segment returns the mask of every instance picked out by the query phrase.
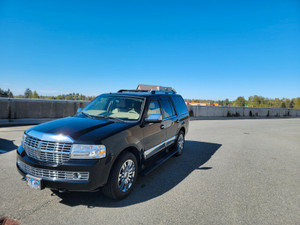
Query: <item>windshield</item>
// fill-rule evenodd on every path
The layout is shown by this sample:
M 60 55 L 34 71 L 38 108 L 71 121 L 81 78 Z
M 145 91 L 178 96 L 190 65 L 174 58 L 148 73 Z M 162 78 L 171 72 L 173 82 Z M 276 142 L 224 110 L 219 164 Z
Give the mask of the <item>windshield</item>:
M 140 116 L 141 116 L 143 104 L 144 100 L 142 99 L 123 96 L 99 96 L 94 100 L 85 108 L 80 112 L 87 116 L 99 117 L 112 118 L 126 120 L 130 120 L 134 121 L 139 120 Z

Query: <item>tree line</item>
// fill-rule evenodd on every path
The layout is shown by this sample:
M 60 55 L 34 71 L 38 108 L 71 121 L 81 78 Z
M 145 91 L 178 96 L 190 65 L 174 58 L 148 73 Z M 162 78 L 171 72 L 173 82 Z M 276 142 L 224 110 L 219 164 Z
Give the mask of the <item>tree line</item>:
M 267 98 L 260 96 L 255 95 L 249 97 L 248 100 L 241 96 L 236 99 L 233 103 L 234 106 L 242 106 L 255 107 L 274 108 L 295 108 L 299 109 L 300 107 L 300 99 L 299 97 L 290 99 L 288 98 L 281 98 L 283 99 L 275 98 L 276 99 Z
M 288 98 L 281 98 L 283 99 L 275 98 L 273 99 L 255 95 L 251 96 L 246 100 L 243 96 L 239 96 L 236 100 L 232 101 L 228 99 L 222 100 L 215 100 L 195 99 L 185 99 L 186 102 L 211 103 L 217 103 L 221 106 L 231 106 L 244 107 L 254 107 L 275 108 L 293 108 L 300 109 L 300 97 L 290 99 Z
M 9 90 L 11 89 L 6 90 L 2 90 L 0 87 L 0 97 L 17 98 L 22 98 L 39 99 L 43 99 L 62 100 L 83 100 L 90 101 L 94 99 L 96 97 L 92 96 L 87 96 L 77 93 L 73 93 L 65 94 L 54 96 L 43 96 L 38 94 L 36 90 L 32 91 L 31 89 L 27 88 L 24 93 L 22 96 L 22 94 L 18 95 L 13 95 L 13 93 Z
M 246 100 L 243 96 L 239 96 L 235 101 L 231 101 L 227 98 L 224 100 L 217 100 L 191 99 L 185 99 L 186 102 L 194 102 L 217 103 L 221 106 L 236 106 L 253 107 L 276 108 L 295 108 L 300 109 L 300 97 L 290 99 L 288 98 L 281 98 L 283 99 L 276 98 L 274 99 L 255 95 L 250 97 Z M 23 95 L 14 95 L 10 89 L 4 90 L 0 88 L 0 97 L 17 98 L 23 98 L 42 99 L 65 100 L 84 100 L 89 101 L 93 100 L 96 96 L 87 96 L 77 93 L 73 93 L 65 94 L 54 96 L 42 96 L 38 94 L 35 90 L 33 91 L 27 87 Z

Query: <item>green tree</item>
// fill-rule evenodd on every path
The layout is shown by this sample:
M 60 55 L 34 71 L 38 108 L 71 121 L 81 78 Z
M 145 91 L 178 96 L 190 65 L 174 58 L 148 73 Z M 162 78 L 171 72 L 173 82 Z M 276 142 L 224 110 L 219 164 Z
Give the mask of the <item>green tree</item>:
M 296 98 L 296 99 L 295 103 L 294 108 L 299 109 L 300 109 L 300 97 Z
M 34 90 L 33 94 L 32 94 L 31 98 L 34 98 L 38 99 L 39 97 L 38 93 Z
M 72 94 L 68 94 L 65 99 L 68 100 L 73 100 L 73 98 Z
M 251 107 L 260 107 L 263 99 L 263 97 L 255 95 L 254 96 L 250 96 L 248 99 L 248 106 Z
M 289 108 L 294 108 L 296 100 L 294 97 L 290 102 L 289 104 Z
M 14 96 L 12 92 L 11 93 L 10 89 L 8 89 L 8 97 L 10 98 L 14 98 Z
M 30 98 L 32 95 L 32 91 L 28 88 L 27 88 L 24 93 L 24 97 L 26 98 Z
M 44 96 L 44 99 L 47 99 L 52 100 L 56 98 L 53 96 Z
M 260 106 L 262 102 L 262 97 L 260 96 L 254 95 L 253 98 L 253 106 L 256 107 L 260 107 Z
M 236 106 L 245 106 L 246 102 L 245 98 L 241 96 L 240 96 L 235 100 L 233 105 Z
M 55 98 L 59 100 L 64 100 L 65 99 L 64 95 L 59 95 Z
M 286 108 L 286 105 L 284 101 L 282 101 L 281 104 L 281 108 Z
M 275 108 L 281 108 L 281 100 L 279 98 L 275 98 L 275 100 L 274 100 L 272 105 L 274 109 Z
M 11 91 L 9 90 L 11 89 L 6 90 L 6 91 L 1 89 L 0 87 L 0 97 L 4 97 L 13 98 L 13 95 Z
M 224 102 L 225 107 L 226 106 L 229 106 L 230 104 L 230 102 L 228 98 L 226 98 Z

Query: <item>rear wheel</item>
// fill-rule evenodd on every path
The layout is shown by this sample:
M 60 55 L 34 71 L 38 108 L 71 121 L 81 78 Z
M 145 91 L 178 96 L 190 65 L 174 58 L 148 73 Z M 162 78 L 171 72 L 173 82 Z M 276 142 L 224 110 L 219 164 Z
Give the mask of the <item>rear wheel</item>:
M 176 152 L 175 156 L 179 156 L 182 155 L 184 149 L 184 145 L 185 141 L 184 133 L 181 129 L 177 137 L 177 139 L 175 144 L 175 148 L 177 152 Z
M 131 192 L 133 189 L 135 185 L 138 173 L 138 167 L 136 157 L 130 152 L 124 152 L 119 156 L 112 169 L 111 172 L 110 176 L 107 183 L 102 189 L 103 193 L 110 198 L 114 199 L 119 200 L 126 198 Z

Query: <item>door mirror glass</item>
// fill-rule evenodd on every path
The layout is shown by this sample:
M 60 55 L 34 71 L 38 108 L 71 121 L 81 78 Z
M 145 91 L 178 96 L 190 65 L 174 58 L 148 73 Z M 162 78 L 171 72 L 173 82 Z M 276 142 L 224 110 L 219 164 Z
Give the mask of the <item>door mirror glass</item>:
M 149 115 L 146 119 L 145 117 L 145 122 L 148 123 L 157 123 L 162 122 L 162 115 L 160 114 L 153 114 Z

